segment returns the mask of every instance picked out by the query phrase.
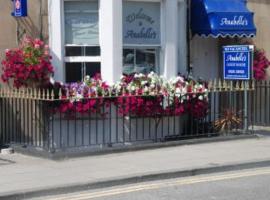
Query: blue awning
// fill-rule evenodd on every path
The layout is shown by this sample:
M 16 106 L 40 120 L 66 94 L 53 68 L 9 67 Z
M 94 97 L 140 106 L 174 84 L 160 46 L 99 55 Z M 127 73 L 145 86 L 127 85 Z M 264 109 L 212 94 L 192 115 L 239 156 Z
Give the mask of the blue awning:
M 254 13 L 248 10 L 246 0 L 191 0 L 191 29 L 193 34 L 197 34 L 201 36 L 224 37 L 230 36 L 231 37 L 252 37 L 256 35 L 256 28 L 254 24 Z

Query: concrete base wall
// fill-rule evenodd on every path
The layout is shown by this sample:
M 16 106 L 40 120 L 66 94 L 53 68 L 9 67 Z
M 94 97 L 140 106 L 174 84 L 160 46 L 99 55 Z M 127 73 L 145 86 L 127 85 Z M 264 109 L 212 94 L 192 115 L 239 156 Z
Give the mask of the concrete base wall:
M 106 117 L 102 118 L 93 114 L 90 119 L 87 117 L 76 116 L 77 120 L 72 120 L 63 119 L 63 115 L 60 123 L 59 115 L 54 118 L 54 123 L 50 125 L 50 138 L 53 138 L 50 143 L 53 148 L 58 149 L 62 149 L 74 147 L 81 147 L 85 146 L 90 147 L 99 147 L 115 144 L 131 144 L 141 142 L 153 142 L 162 141 L 167 136 L 183 135 L 185 127 L 184 126 L 187 122 L 187 117 L 188 116 L 155 118 L 125 117 L 124 118 L 120 117 L 116 118 L 117 114 L 115 109 L 112 110 L 112 118 Z

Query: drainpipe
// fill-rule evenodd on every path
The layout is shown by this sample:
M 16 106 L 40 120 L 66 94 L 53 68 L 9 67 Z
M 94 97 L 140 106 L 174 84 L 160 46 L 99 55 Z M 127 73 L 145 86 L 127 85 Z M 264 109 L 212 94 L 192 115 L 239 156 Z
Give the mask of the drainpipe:
M 192 75 L 191 57 L 191 50 L 190 52 L 191 47 L 190 43 L 191 37 L 190 38 L 191 33 L 190 28 L 191 28 L 190 24 L 191 26 L 191 0 L 186 0 L 187 12 L 186 20 L 187 22 L 186 29 L 187 33 L 186 31 L 187 43 L 187 69 L 188 75 Z

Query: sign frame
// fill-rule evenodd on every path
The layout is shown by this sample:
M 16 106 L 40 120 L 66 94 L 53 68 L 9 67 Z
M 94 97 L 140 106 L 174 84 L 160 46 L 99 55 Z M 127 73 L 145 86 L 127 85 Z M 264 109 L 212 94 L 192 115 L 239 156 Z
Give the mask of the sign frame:
M 229 46 L 223 46 L 223 76 L 224 80 L 249 80 L 253 78 L 252 68 L 253 64 L 253 54 L 254 46 L 252 45 L 231 45 Z M 226 61 L 226 59 L 228 55 L 232 57 L 233 54 L 240 55 L 244 55 L 245 56 L 247 60 L 241 61 L 240 59 L 240 61 L 236 59 L 235 61 Z M 232 67 L 233 66 L 228 66 L 228 63 L 234 65 L 244 65 L 242 66 L 235 66 L 235 70 L 232 70 L 231 74 L 225 72 L 230 71 L 227 69 Z M 237 74 L 237 71 L 242 72 L 244 69 L 244 75 Z M 241 70 L 238 69 L 240 68 Z

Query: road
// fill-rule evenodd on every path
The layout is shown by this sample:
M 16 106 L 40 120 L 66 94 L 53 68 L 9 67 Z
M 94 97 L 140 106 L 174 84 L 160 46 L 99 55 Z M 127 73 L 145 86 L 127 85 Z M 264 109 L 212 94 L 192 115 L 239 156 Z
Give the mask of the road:
M 268 168 L 260 168 L 256 169 L 214 174 L 172 179 L 148 182 L 109 188 L 105 188 L 98 190 L 92 190 L 57 196 L 35 198 L 35 200 L 114 200 L 270 200 L 270 167 Z

